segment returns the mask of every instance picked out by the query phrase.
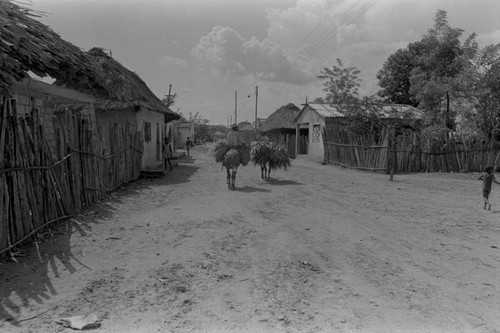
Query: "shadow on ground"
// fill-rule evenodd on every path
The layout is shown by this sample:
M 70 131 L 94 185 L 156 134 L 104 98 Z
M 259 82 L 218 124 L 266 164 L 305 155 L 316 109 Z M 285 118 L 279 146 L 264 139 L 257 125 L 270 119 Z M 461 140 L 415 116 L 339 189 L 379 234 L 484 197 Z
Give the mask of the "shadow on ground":
M 124 198 L 135 194 L 144 186 L 139 182 L 133 182 L 121 186 L 101 201 L 87 208 L 72 218 L 52 225 L 42 231 L 29 243 L 12 250 L 16 261 L 10 261 L 3 257 L 0 263 L 0 331 L 8 331 L 9 325 L 20 327 L 22 322 L 31 318 L 20 318 L 22 308 L 30 308 L 33 303 L 41 304 L 43 311 L 49 311 L 56 308 L 55 304 L 50 304 L 51 299 L 58 294 L 51 281 L 51 277 L 59 278 L 62 272 L 73 274 L 80 270 L 90 270 L 91 268 L 86 265 L 72 253 L 71 243 L 73 234 L 77 233 L 82 236 L 90 236 L 94 227 L 99 224 L 104 223 L 115 214 L 113 204 L 122 202 Z
M 0 331 L 8 331 L 8 326 L 15 326 L 20 327 L 22 322 L 31 318 L 21 318 L 22 309 L 31 307 L 33 303 L 41 304 L 42 311 L 49 311 L 57 306 L 51 303 L 51 299 L 58 294 L 51 281 L 51 277 L 59 278 L 62 272 L 72 274 L 80 270 L 92 269 L 87 266 L 72 253 L 71 243 L 72 235 L 76 233 L 82 236 L 90 236 L 95 226 L 104 222 L 115 215 L 114 204 L 122 203 L 123 199 L 137 194 L 153 185 L 169 185 L 189 182 L 191 177 L 199 168 L 195 163 L 196 158 L 185 156 L 171 161 L 176 167 L 159 178 L 139 179 L 120 186 L 99 202 L 81 212 L 74 217 L 53 225 L 42 231 L 29 243 L 13 250 L 14 256 L 17 262 L 9 261 L 5 258 L 0 258 Z M 259 190 L 250 188 L 246 191 L 256 191 Z M 164 165 L 160 165 L 160 171 Z
M 283 180 L 273 179 L 271 178 L 268 182 L 269 184 L 274 185 L 305 185 L 302 183 L 291 180 Z
M 242 187 L 236 187 L 236 191 L 248 193 L 260 192 L 264 192 L 268 193 L 272 191 L 271 190 L 254 187 L 248 186 L 244 186 Z

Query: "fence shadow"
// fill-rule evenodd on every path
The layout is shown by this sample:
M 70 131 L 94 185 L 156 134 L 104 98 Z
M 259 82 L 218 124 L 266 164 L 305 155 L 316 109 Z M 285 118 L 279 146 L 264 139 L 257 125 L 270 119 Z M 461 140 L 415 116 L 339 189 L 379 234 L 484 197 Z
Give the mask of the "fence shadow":
M 34 241 L 18 248 L 15 253 L 17 262 L 13 262 L 3 259 L 0 263 L 0 331 L 8 331 L 10 327 L 22 327 L 22 322 L 31 318 L 21 318 L 22 309 L 30 307 L 34 303 L 42 305 L 39 314 L 55 310 L 56 305 L 51 303 L 51 299 L 59 293 L 52 283 L 52 279 L 58 278 L 63 274 L 73 274 L 81 270 L 92 270 L 79 255 L 72 252 L 72 238 L 74 234 L 85 236 L 90 235 L 96 226 L 113 217 L 115 213 L 114 203 L 122 203 L 124 198 L 136 194 L 144 185 L 139 180 L 120 187 L 108 195 L 104 199 L 84 210 L 73 218 L 68 219 L 55 224 L 38 235 Z

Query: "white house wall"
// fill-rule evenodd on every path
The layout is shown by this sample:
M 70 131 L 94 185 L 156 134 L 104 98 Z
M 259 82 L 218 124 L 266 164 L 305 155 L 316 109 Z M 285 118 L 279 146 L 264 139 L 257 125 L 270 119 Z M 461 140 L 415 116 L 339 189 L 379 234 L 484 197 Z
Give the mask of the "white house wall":
M 324 147 L 322 133 L 324 129 L 325 125 L 325 119 L 316 112 L 312 110 L 308 110 L 302 114 L 296 123 L 297 125 L 302 124 L 307 124 L 309 130 L 308 139 L 308 150 L 307 159 L 311 161 L 322 163 L 324 162 Z
M 143 108 L 137 112 L 137 122 L 143 133 L 144 143 L 144 149 L 142 159 L 142 169 L 146 169 L 155 166 L 162 159 L 161 154 L 162 130 L 164 127 L 164 116 L 162 113 L 154 112 Z M 146 141 L 146 135 L 145 126 L 146 122 L 151 124 L 151 137 L 149 141 Z

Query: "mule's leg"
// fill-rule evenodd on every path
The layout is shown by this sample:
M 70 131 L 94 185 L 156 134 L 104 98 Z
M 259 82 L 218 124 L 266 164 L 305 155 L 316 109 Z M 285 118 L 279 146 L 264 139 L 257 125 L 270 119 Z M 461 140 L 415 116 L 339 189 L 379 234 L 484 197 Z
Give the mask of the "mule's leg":
M 259 165 L 261 166 L 261 178 L 264 179 L 265 179 L 265 165 L 263 164 Z
M 228 189 L 232 188 L 231 187 L 230 184 L 231 177 L 230 168 L 228 167 L 226 167 L 227 173 L 227 181 Z
M 269 165 L 267 177 L 267 181 L 271 180 L 270 179 L 271 168 Z
M 234 169 L 232 170 L 231 179 L 231 186 L 232 190 L 235 190 L 235 181 L 237 170 L 238 169 Z

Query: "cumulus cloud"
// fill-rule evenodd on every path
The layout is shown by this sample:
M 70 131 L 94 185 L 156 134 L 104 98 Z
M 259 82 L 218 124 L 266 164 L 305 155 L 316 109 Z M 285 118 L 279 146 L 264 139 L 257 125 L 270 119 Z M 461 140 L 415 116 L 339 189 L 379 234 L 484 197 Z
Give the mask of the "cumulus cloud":
M 168 56 L 164 56 L 161 60 L 161 62 L 164 66 L 168 67 L 170 66 L 183 67 L 187 67 L 187 61 L 184 59 L 173 57 Z
M 222 27 L 218 26 L 213 28 L 211 32 L 201 38 L 198 44 L 191 50 L 191 55 L 197 59 L 209 65 L 211 70 L 218 75 L 241 75 L 239 76 L 251 75 L 258 79 L 266 81 L 277 81 L 295 84 L 305 84 L 314 77 L 302 67 L 294 66 L 293 60 L 288 57 L 285 49 L 266 38 L 262 40 L 257 39 L 256 37 L 246 40 L 235 30 L 229 27 Z

